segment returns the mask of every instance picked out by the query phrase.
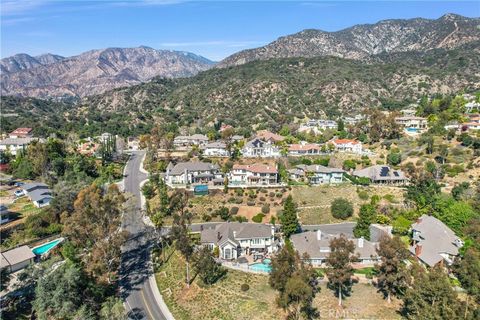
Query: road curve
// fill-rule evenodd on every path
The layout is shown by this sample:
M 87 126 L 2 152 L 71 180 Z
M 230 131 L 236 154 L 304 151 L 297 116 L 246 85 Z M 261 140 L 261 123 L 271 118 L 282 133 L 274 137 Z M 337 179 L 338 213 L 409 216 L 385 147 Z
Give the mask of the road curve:
M 131 210 L 126 210 L 122 223 L 123 228 L 129 232 L 129 238 L 122 248 L 122 259 L 120 275 L 121 291 L 122 297 L 125 303 L 128 319 L 139 319 L 166 320 L 169 318 L 162 311 L 158 304 L 154 292 L 156 284 L 153 278 L 153 269 L 150 258 L 150 253 L 154 240 L 154 233 L 151 227 L 146 226 L 142 218 L 142 212 L 140 200 L 140 183 L 147 178 L 146 174 L 140 170 L 142 163 L 142 159 L 145 153 L 144 151 L 134 151 L 131 155 L 125 169 L 124 188 L 125 192 L 133 195 Z

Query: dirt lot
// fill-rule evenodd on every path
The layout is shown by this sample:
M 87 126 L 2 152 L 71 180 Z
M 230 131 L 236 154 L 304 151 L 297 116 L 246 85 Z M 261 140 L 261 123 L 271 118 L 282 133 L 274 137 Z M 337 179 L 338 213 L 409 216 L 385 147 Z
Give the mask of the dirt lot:
M 188 290 L 184 284 L 185 264 L 179 253 L 175 252 L 167 263 L 162 266 L 156 276 L 158 286 L 169 308 L 176 319 L 237 319 L 241 320 L 260 319 L 285 319 L 284 311 L 277 307 L 275 301 L 277 293 L 268 284 L 268 276 L 258 275 L 229 270 L 227 276 L 210 287 L 202 287 L 196 279 Z M 389 305 L 377 291 L 374 287 L 367 284 L 354 284 L 352 295 L 346 298 L 342 307 L 338 307 L 338 301 L 333 292 L 322 283 L 314 301 L 314 305 L 320 312 L 320 319 L 400 319 L 396 311 L 399 306 L 398 300 Z M 248 291 L 244 292 L 239 289 L 244 282 L 250 286 Z

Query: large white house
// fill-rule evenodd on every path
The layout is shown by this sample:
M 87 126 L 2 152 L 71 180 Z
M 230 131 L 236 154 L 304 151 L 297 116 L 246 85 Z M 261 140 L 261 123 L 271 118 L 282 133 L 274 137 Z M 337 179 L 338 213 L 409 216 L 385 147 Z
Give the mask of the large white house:
M 414 129 L 422 131 L 420 130 L 426 130 L 428 126 L 427 119 L 422 117 L 412 116 L 405 116 L 401 117 L 397 117 L 395 118 L 395 122 L 404 128 L 409 129 L 407 128 Z
M 274 244 L 274 226 L 265 224 L 251 223 L 227 222 L 216 224 L 209 228 L 205 227 L 201 232 L 201 244 L 208 247 L 212 250 L 217 247 L 219 248 L 219 258 L 226 260 L 234 260 L 241 256 L 250 255 L 262 256 L 267 253 L 272 253 L 276 251 Z
M 230 152 L 227 149 L 227 145 L 223 142 L 211 142 L 213 143 L 209 143 L 204 146 L 203 147 L 203 155 L 209 157 L 226 157 L 230 156 Z
M 10 137 L 0 141 L 0 151 L 7 152 L 7 151 L 11 153 L 12 155 L 16 155 L 19 151 L 25 150 L 29 144 L 35 141 L 44 142 L 44 140 L 39 138 L 25 137 L 19 138 L 21 137 L 15 138 Z
M 219 185 L 223 184 L 223 176 L 218 165 L 210 163 L 196 161 L 198 162 L 181 162 L 174 165 L 171 162 L 167 167 L 165 175 L 165 180 L 166 184 L 172 187 L 175 186 L 182 186 L 192 184 L 208 184 Z
M 242 150 L 241 150 L 243 157 L 261 157 L 265 158 L 270 157 L 280 157 L 280 149 L 270 140 L 265 141 L 259 138 L 255 138 L 247 142 Z
M 338 152 L 345 152 L 349 153 L 362 154 L 362 144 L 361 142 L 357 140 L 347 139 L 334 139 L 332 142 Z
M 230 172 L 229 179 L 229 184 L 233 186 L 278 186 L 278 171 L 276 166 L 260 164 L 244 165 L 239 164 L 235 164 Z
M 337 168 L 326 167 L 321 165 L 298 165 L 293 169 L 288 170 L 291 179 L 299 181 L 302 180 L 307 181 L 311 184 L 329 184 L 342 183 L 343 179 L 344 170 Z
M 182 147 L 196 145 L 202 146 L 208 143 L 209 140 L 208 137 L 202 134 L 193 134 L 195 135 L 187 136 L 178 136 L 174 138 L 174 142 L 173 143 L 175 147 Z

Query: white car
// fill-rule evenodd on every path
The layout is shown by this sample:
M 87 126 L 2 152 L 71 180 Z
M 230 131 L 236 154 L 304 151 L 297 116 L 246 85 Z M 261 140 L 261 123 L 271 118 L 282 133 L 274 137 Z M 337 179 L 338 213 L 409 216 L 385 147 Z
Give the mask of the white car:
M 24 190 L 18 190 L 14 192 L 14 193 L 17 198 L 20 197 L 24 196 L 25 195 Z

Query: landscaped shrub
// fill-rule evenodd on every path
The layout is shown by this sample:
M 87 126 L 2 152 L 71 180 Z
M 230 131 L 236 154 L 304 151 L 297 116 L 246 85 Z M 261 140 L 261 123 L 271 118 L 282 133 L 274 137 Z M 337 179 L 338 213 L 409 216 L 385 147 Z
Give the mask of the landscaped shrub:
M 243 198 L 238 198 L 235 200 L 235 204 L 242 204 L 243 202 Z
M 255 204 L 255 202 L 253 201 L 248 201 L 247 204 L 249 206 L 254 206 Z
M 410 226 L 412 222 L 406 218 L 402 216 L 398 216 L 393 222 L 392 225 L 393 229 L 393 233 L 403 235 L 407 234 L 409 230 Z
M 216 210 L 216 215 L 219 215 L 222 219 L 226 221 L 227 220 L 230 218 L 230 213 L 228 208 L 226 207 L 222 207 Z
M 259 198 L 260 201 L 265 202 L 266 200 L 266 198 L 262 196 L 262 197 Z
M 229 203 L 234 203 L 236 200 L 236 198 L 234 197 L 229 197 L 228 200 Z
M 230 210 L 230 214 L 232 215 L 236 215 L 238 213 L 239 209 L 238 207 L 231 207 Z
M 202 216 L 202 220 L 206 222 L 211 221 L 212 218 L 213 217 L 207 214 L 206 214 Z
M 391 220 L 389 217 L 383 214 L 377 214 L 376 221 L 377 223 L 385 225 L 390 224 Z
M 273 192 L 269 192 L 269 197 L 271 197 L 271 198 L 275 196 L 275 193 Z
M 402 159 L 401 154 L 399 153 L 389 153 L 387 157 L 387 163 L 391 165 L 397 165 L 401 163 Z
M 276 193 L 276 197 L 279 198 L 280 198 L 284 195 L 281 193 Z
M 367 191 L 363 190 L 358 190 L 357 188 L 357 193 L 360 199 L 363 200 L 367 200 L 369 199 L 369 195 Z
M 248 284 L 244 283 L 241 285 L 241 291 L 245 292 L 249 290 L 249 288 L 250 288 Z
M 262 213 L 267 214 L 270 212 L 270 205 L 268 204 L 264 204 L 261 209 Z
M 395 203 L 396 202 L 395 199 L 394 195 L 390 194 L 387 194 L 383 196 L 384 199 L 391 203 Z
M 338 219 L 345 219 L 352 216 L 353 214 L 353 204 L 346 199 L 342 198 L 337 198 L 333 200 L 331 207 L 331 212 L 333 216 L 334 217 Z
M 235 216 L 233 219 L 233 220 L 241 223 L 244 222 L 248 222 L 248 219 L 246 217 L 242 216 Z
M 376 205 L 380 202 L 380 196 L 375 194 L 376 195 L 372 195 L 371 199 L 370 203 L 371 201 L 371 204 L 375 206 Z
M 239 188 L 235 190 L 235 194 L 236 192 L 237 196 L 241 196 L 239 197 L 243 196 L 244 192 L 243 189 Z
M 258 214 L 252 217 L 252 221 L 258 223 L 262 223 L 263 219 L 265 216 L 265 214 L 261 213 Z

